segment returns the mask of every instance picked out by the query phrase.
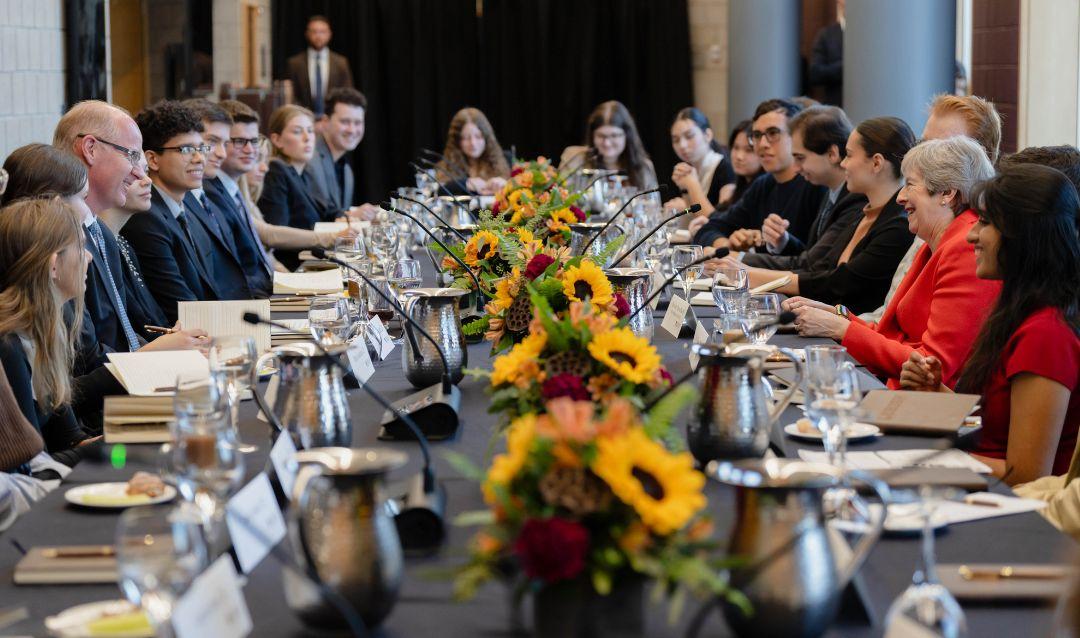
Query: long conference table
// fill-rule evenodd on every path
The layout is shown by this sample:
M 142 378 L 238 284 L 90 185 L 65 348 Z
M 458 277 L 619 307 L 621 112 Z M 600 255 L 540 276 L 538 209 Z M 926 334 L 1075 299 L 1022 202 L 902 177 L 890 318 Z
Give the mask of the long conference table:
M 125 469 L 84 462 L 53 492 L 0 536 L 0 608 L 26 605 L 30 618 L 0 633 L 4 635 L 46 635 L 42 620 L 73 605 L 122 597 L 117 585 L 15 586 L 12 572 L 21 555 L 11 540 L 25 546 L 113 543 L 118 512 L 77 508 L 66 503 L 62 493 L 77 485 L 126 480 L 137 470 L 156 471 L 154 464 L 129 463 Z M 406 577 L 395 608 L 375 635 L 400 637 L 528 635 L 531 609 L 514 610 L 511 590 L 498 582 L 486 585 L 470 603 L 453 601 L 451 582 L 432 574 L 463 563 L 473 529 L 448 525 L 448 541 L 434 557 L 406 559 Z M 1061 564 L 1074 560 L 1075 544 L 1033 512 L 953 525 L 937 535 L 937 561 L 954 563 L 975 562 Z M 919 554 L 918 537 L 882 537 L 860 571 L 863 594 L 876 625 L 859 612 L 841 614 L 827 636 L 881 636 L 886 609 L 910 582 Z M 459 384 L 462 394 L 460 431 L 454 439 L 433 444 L 434 463 L 448 496 L 447 520 L 459 513 L 484 508 L 478 485 L 458 475 L 441 453 L 447 449 L 462 453 L 477 463 L 483 462 L 496 426 L 496 416 L 489 414 L 485 380 L 467 377 Z M 270 554 L 248 575 L 244 592 L 254 624 L 253 636 L 314 636 L 327 634 L 304 627 L 285 602 L 280 563 Z M 1052 634 L 1056 617 L 1053 605 L 964 604 L 970 636 L 1044 636 Z M 360 389 L 349 392 L 354 447 L 390 447 L 410 454 L 409 464 L 389 478 L 401 480 L 418 471 L 420 456 L 415 443 L 377 441 L 378 420 L 383 410 Z M 247 479 L 268 468 L 269 427 L 256 417 L 254 401 L 242 404 L 240 430 L 243 441 L 258 445 L 258 450 L 246 456 Z M 385 361 L 377 364 L 370 385 L 393 401 L 414 391 L 403 376 L 399 346 Z M 724 539 L 733 522 L 734 489 L 711 481 L 707 485 L 708 510 L 716 523 L 717 538 Z M 668 625 L 666 605 L 646 602 L 647 636 L 681 636 L 700 603 L 695 600 L 675 625 Z M 781 428 L 802 415 L 791 405 L 776 423 L 770 438 L 775 454 L 796 458 L 800 449 L 821 450 L 821 445 L 803 444 L 784 435 Z M 688 338 L 655 341 L 665 363 L 676 379 L 689 371 Z M 890 435 L 850 446 L 851 450 L 932 448 L 936 441 L 924 437 Z M 468 346 L 468 367 L 491 368 L 488 343 Z M 732 636 L 718 612 L 711 614 L 700 636 Z M 778 333 L 772 343 L 796 348 L 823 341 Z M 695 308 L 699 318 L 715 317 L 716 309 Z M 1008 493 L 1007 486 L 994 485 L 993 490 Z M 688 409 L 679 422 L 681 429 L 688 419 Z

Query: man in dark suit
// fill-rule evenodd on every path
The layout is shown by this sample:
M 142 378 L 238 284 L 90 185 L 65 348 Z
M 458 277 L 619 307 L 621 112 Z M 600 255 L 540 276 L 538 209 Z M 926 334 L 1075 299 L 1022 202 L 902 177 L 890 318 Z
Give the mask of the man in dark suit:
M 325 99 L 329 92 L 338 87 L 354 87 L 352 74 L 348 61 L 344 56 L 330 51 L 327 46 L 332 36 L 329 22 L 324 16 L 314 15 L 309 18 L 305 32 L 305 37 L 309 45 L 306 50 L 289 58 L 287 62 L 287 77 L 292 83 L 295 102 L 312 110 L 318 118 L 325 113 Z
M 328 93 L 326 103 L 326 115 L 319 121 L 314 157 L 306 165 L 304 171 L 309 180 L 311 193 L 325 209 L 335 211 L 337 216 L 349 216 L 364 220 L 373 218 L 378 211 L 378 207 L 369 203 L 353 207 L 355 180 L 351 163 L 352 153 L 363 138 L 365 130 L 366 97 L 354 88 L 337 88 Z
M 836 0 L 837 21 L 819 30 L 814 39 L 808 72 L 809 84 L 813 87 L 821 87 L 825 93 L 821 102 L 842 107 L 843 67 L 843 42 L 845 22 L 844 14 L 845 8 L 845 0 Z
M 210 151 L 201 138 L 202 123 L 193 111 L 174 101 L 163 101 L 137 115 L 136 120 L 143 135 L 143 143 L 150 176 L 154 184 L 150 212 L 133 216 L 123 228 L 122 235 L 129 241 L 143 267 L 143 275 L 148 287 L 171 322 L 177 319 L 179 301 L 212 300 L 222 299 L 210 267 L 213 257 L 212 241 L 204 227 L 184 205 L 185 195 L 201 186 L 204 172 L 204 157 Z
M 224 187 L 218 179 L 227 156 L 231 137 L 232 116 L 220 106 L 203 99 L 186 100 L 183 105 L 193 110 L 201 119 L 203 127 L 202 140 L 210 149 L 205 158 L 202 187 L 189 192 L 184 199 L 185 206 L 200 223 L 211 240 L 212 258 L 210 268 L 219 292 L 224 299 L 268 298 L 272 290 L 271 276 L 258 245 L 258 240 L 246 219 L 242 217 L 231 198 L 224 193 Z

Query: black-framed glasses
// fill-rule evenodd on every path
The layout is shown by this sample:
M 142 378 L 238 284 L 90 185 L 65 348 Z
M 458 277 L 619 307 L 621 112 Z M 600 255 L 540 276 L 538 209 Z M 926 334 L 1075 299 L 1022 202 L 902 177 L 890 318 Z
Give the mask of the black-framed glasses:
M 204 154 L 208 154 L 212 149 L 212 145 L 203 144 L 199 145 L 187 144 L 165 147 L 161 147 L 152 150 L 163 151 L 172 150 L 177 152 L 184 156 L 190 156 L 197 152 Z
M 750 134 L 750 142 L 752 146 L 758 144 L 762 138 L 766 139 L 772 144 L 777 143 L 787 131 L 774 127 L 770 127 L 763 131 L 753 130 Z
M 95 140 L 115 149 L 125 155 L 133 168 L 138 169 L 143 158 L 143 154 L 141 150 L 137 149 L 130 149 L 124 146 L 108 141 L 93 134 L 78 134 L 77 137 L 91 137 Z
M 257 148 L 261 138 L 261 136 L 252 138 L 234 137 L 229 139 L 228 141 L 235 149 L 241 149 L 249 145 L 253 148 Z

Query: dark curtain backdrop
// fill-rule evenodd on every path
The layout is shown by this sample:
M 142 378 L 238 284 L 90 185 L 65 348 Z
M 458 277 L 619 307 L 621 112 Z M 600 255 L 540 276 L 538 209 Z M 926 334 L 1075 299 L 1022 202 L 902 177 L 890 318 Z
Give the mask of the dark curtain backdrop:
M 675 160 L 668 130 L 672 116 L 692 100 L 690 49 L 686 0 L 484 0 L 482 17 L 477 15 L 477 0 L 275 0 L 272 7 L 274 77 L 283 78 L 287 58 L 305 48 L 303 32 L 308 15 L 327 15 L 334 31 L 330 48 L 349 57 L 357 87 L 369 98 L 366 135 L 354 160 L 359 179 L 358 198 L 380 202 L 391 188 L 414 182 L 409 164 L 423 147 L 442 151 L 450 118 L 460 107 L 475 106 L 487 114 L 503 147 L 527 158 L 542 154 L 557 159 L 564 146 L 583 142 L 585 117 L 600 102 L 614 98 L 625 103 L 635 117 L 646 148 L 655 163 L 661 183 L 667 180 Z

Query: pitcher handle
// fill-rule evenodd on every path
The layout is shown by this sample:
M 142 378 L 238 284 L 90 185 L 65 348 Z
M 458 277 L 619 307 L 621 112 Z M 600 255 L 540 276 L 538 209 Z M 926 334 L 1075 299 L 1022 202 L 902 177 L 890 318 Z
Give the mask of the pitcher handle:
M 804 375 L 804 369 L 800 359 L 793 350 L 786 348 L 778 348 L 778 352 L 784 355 L 791 360 L 795 368 L 795 379 L 786 391 L 782 393 L 777 404 L 769 411 L 769 424 L 771 428 L 792 400 L 795 392 L 801 389 Z
M 423 362 L 424 358 L 413 330 L 412 325 L 408 320 L 403 320 L 403 331 L 412 349 L 414 357 L 417 363 Z M 413 308 L 419 296 L 417 295 L 409 295 L 406 291 L 403 307 L 405 314 L 409 319 L 413 319 Z
M 887 515 L 887 505 L 890 500 L 890 490 L 886 482 L 871 473 L 860 470 L 850 470 L 846 472 L 849 478 L 865 483 L 873 490 L 881 504 L 879 514 L 873 522 L 871 530 L 862 536 L 862 537 L 852 550 L 852 555 L 847 565 L 839 571 L 840 581 L 845 586 L 849 583 L 863 563 L 876 542 L 881 537 Z
M 277 374 L 281 375 L 280 361 L 276 352 L 272 350 L 260 356 L 253 367 L 251 373 L 250 386 L 253 397 L 259 409 L 264 415 L 274 431 L 274 436 L 279 436 L 283 433 L 283 428 L 280 421 L 273 411 L 273 407 L 267 403 L 263 394 L 259 392 L 258 386 L 259 376 L 259 371 L 264 368 L 265 364 L 272 359 L 278 364 L 274 366 L 278 370 Z

